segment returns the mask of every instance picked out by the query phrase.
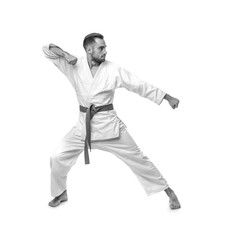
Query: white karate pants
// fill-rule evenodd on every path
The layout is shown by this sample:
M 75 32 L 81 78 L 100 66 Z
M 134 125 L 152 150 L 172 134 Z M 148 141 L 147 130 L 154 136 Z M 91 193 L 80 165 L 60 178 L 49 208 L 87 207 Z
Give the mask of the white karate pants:
M 122 160 L 126 164 L 129 166 L 138 179 L 146 193 L 148 195 L 165 190 L 169 187 L 167 182 L 152 162 L 149 161 L 149 160 L 138 147 L 128 132 L 124 124 L 122 124 L 120 131 L 120 137 L 116 139 L 101 141 L 96 141 L 91 143 L 92 149 L 98 149 L 112 153 Z M 72 166 L 74 165 L 78 157 L 84 150 L 84 142 L 82 141 L 80 136 L 75 135 L 76 127 L 73 127 L 63 139 L 60 143 L 55 152 L 51 157 L 51 195 L 55 197 L 61 194 L 66 189 L 67 175 Z

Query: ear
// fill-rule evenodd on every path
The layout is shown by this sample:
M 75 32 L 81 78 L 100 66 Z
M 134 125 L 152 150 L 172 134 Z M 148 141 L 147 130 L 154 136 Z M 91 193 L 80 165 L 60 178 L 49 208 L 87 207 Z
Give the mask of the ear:
M 92 47 L 91 46 L 87 46 L 86 52 L 89 54 L 93 53 L 92 52 Z

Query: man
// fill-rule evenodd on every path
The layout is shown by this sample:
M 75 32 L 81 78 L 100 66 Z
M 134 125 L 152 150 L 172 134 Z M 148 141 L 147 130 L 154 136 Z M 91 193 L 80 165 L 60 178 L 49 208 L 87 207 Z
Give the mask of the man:
M 98 149 L 110 152 L 114 154 L 129 166 L 138 179 L 145 191 L 147 196 L 164 190 L 169 198 L 169 204 L 171 209 L 177 209 L 181 207 L 177 197 L 166 181 L 158 170 L 154 165 L 143 153 L 138 147 L 128 132 L 124 123 L 118 117 L 112 105 L 114 96 L 115 89 L 123 87 L 130 91 L 134 92 L 160 105 L 164 98 L 169 102 L 170 106 L 174 109 L 178 107 L 179 100 L 170 96 L 158 88 L 138 79 L 135 75 L 115 64 L 105 60 L 106 56 L 106 44 L 102 35 L 97 33 L 91 33 L 84 38 L 83 45 L 86 52 L 86 57 L 81 58 L 77 58 L 66 52 L 56 45 L 52 44 L 42 47 L 47 58 L 51 60 L 68 78 L 75 90 L 80 107 L 79 119 L 75 127 L 70 130 L 60 143 L 56 151 L 51 157 L 51 194 L 54 198 L 48 205 L 54 207 L 58 206 L 60 203 L 68 200 L 66 187 L 67 175 L 72 166 L 74 165 L 79 155 L 84 151 L 85 163 L 89 164 L 88 146 L 91 149 Z

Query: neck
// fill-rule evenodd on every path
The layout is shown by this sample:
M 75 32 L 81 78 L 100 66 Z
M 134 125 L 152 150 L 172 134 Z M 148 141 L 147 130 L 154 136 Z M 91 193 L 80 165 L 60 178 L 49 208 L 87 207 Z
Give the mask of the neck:
M 88 64 L 91 70 L 92 68 L 100 65 L 102 63 L 97 62 L 93 60 L 88 56 L 87 57 Z

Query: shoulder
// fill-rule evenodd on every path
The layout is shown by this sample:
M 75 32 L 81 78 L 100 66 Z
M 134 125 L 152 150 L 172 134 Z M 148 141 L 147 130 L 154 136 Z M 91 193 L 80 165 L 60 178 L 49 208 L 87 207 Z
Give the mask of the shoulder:
M 118 71 L 121 67 L 117 64 L 113 62 L 106 60 L 104 63 L 104 64 L 108 70 L 113 71 Z

